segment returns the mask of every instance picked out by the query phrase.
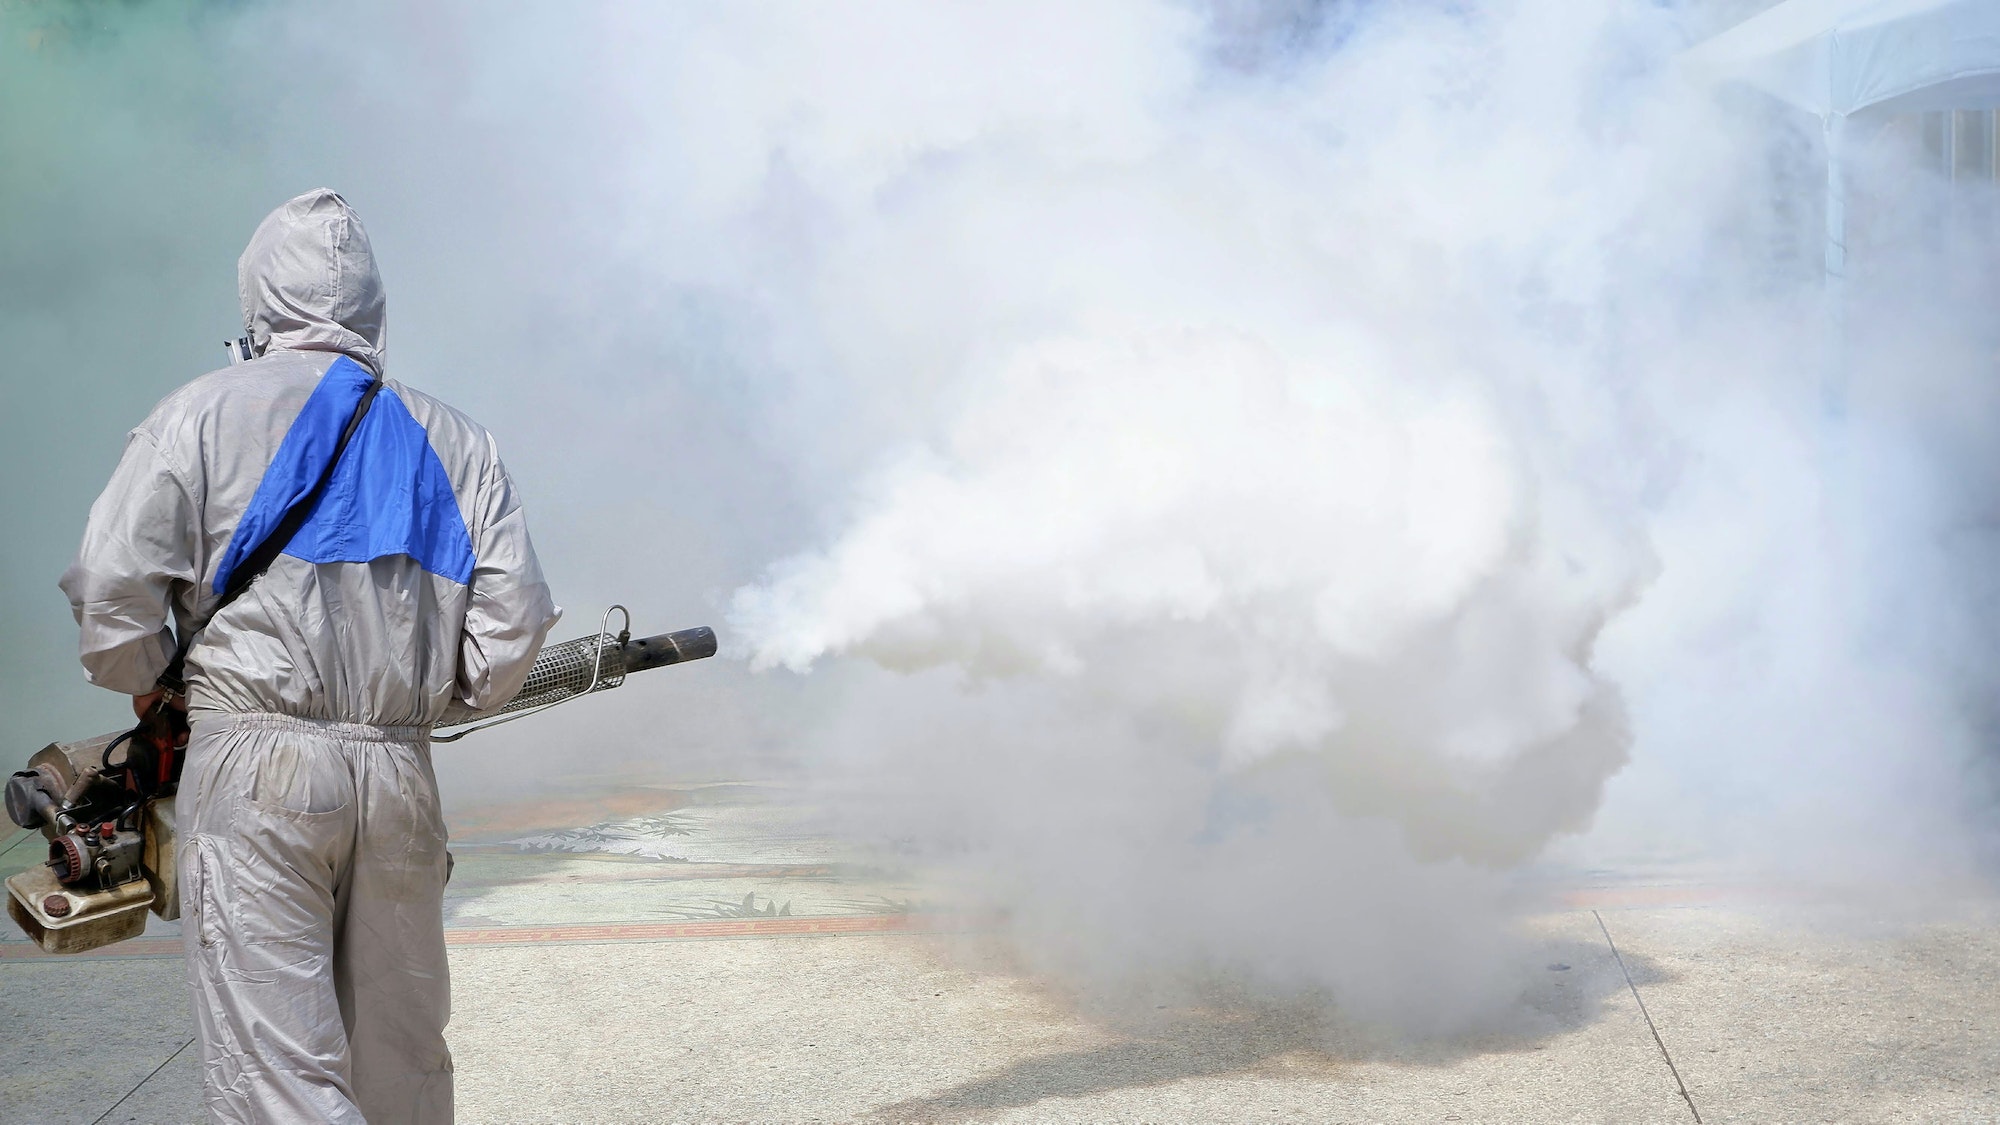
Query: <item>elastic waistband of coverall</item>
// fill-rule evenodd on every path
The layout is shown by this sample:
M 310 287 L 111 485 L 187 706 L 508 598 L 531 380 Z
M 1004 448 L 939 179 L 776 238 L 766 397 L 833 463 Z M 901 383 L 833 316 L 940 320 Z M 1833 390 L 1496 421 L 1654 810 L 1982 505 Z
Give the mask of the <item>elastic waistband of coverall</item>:
M 377 725 L 265 712 L 229 712 L 203 709 L 189 711 L 190 724 L 199 724 L 201 732 L 239 730 L 283 730 L 335 740 L 418 746 L 429 744 L 432 729 L 426 725 Z

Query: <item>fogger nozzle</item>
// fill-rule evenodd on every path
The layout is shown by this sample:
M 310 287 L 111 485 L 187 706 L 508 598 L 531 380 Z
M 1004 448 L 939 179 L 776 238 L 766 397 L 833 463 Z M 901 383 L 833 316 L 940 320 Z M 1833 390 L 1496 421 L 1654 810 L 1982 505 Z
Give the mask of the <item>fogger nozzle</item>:
M 703 626 L 647 637 L 599 633 L 543 647 L 522 689 L 509 703 L 495 710 L 476 713 L 455 702 L 434 726 L 451 727 L 554 704 L 574 697 L 619 686 L 629 673 L 710 657 L 717 653 L 717 637 L 710 627 Z
M 718 642 L 712 627 L 701 626 L 649 637 L 632 639 L 619 646 L 624 672 L 630 673 L 713 656 L 718 651 Z

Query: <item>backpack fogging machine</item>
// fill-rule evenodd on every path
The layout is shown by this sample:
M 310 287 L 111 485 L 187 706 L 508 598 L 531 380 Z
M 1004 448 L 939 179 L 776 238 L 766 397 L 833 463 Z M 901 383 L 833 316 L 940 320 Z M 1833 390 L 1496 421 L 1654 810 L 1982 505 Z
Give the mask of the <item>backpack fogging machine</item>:
M 8 915 L 47 953 L 77 953 L 135 937 L 144 930 L 147 910 L 169 921 L 180 915 L 176 868 L 175 798 L 184 753 L 185 717 L 162 702 L 131 730 L 43 748 L 6 782 L 5 809 L 13 823 L 47 838 L 48 859 L 6 879 Z M 455 703 L 435 725 L 434 742 L 448 742 L 582 696 L 617 687 L 632 673 L 712 656 L 718 648 L 714 632 L 706 626 L 648 637 L 632 637 L 625 607 L 612 606 L 597 634 L 543 647 L 522 690 L 505 706 L 481 713 Z M 608 626 L 613 612 L 624 615 L 624 627 L 613 635 Z

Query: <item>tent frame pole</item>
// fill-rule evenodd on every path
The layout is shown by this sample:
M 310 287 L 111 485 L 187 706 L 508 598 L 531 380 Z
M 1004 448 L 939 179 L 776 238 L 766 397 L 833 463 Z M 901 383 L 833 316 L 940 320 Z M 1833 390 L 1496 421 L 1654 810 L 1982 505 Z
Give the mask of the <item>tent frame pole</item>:
M 1847 404 L 1847 327 L 1846 290 L 1848 258 L 1846 145 L 1849 120 L 1845 114 L 1831 113 L 1824 118 L 1826 173 L 1825 198 L 1824 299 L 1827 322 L 1827 351 L 1821 385 L 1822 409 L 1829 418 L 1843 418 Z

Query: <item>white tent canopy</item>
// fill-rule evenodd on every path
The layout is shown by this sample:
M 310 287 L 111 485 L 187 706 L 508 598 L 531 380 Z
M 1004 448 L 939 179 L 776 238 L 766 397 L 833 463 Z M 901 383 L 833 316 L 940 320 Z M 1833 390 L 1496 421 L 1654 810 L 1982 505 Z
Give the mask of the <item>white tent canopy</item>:
M 1872 109 L 1893 112 L 2000 106 L 2000 0 L 1788 0 L 1694 48 L 1685 61 L 1710 79 L 1745 83 L 1825 119 Z
M 1822 119 L 1826 141 L 1825 273 L 1831 347 L 1822 395 L 1829 415 L 1838 416 L 1845 410 L 1846 134 L 1850 115 L 2000 107 L 2000 0 L 1787 0 L 1690 50 L 1683 60 L 1694 73 L 1710 81 L 1752 87 Z

